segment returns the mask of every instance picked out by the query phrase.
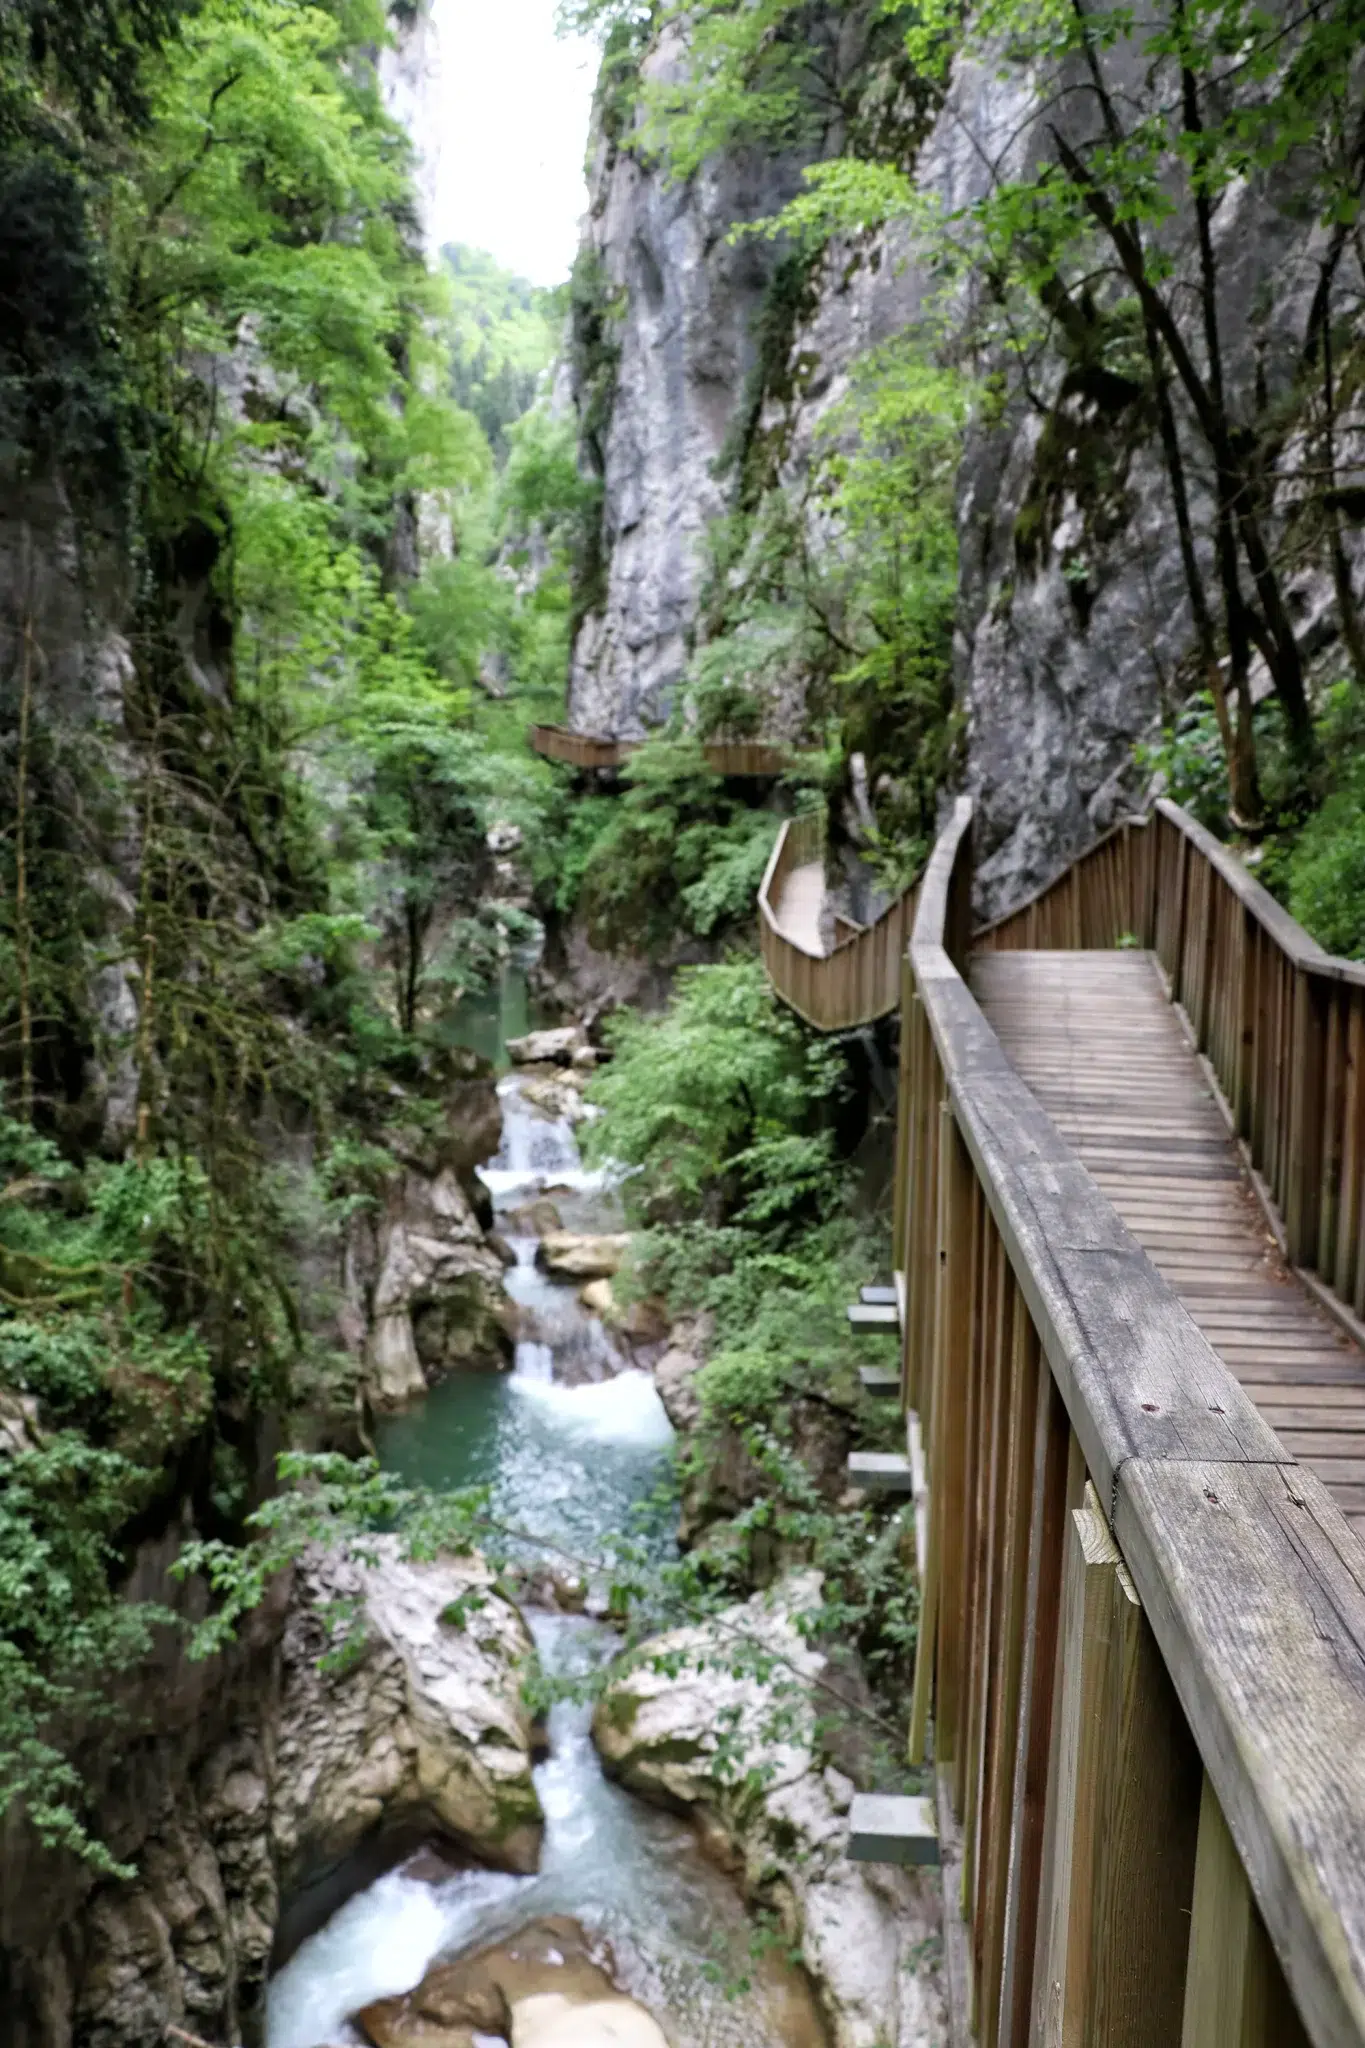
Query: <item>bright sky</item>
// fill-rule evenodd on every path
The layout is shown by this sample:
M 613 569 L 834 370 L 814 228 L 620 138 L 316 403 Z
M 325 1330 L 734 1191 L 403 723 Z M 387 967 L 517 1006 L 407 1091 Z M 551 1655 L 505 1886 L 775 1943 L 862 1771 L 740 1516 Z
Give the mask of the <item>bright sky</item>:
M 586 208 L 583 163 L 598 53 L 594 43 L 557 40 L 554 31 L 555 0 L 435 0 L 434 17 L 439 37 L 440 92 L 444 115 L 433 227 L 435 244 L 457 240 L 489 252 L 505 267 L 539 285 L 556 285 L 566 279 L 577 247 L 579 220 Z

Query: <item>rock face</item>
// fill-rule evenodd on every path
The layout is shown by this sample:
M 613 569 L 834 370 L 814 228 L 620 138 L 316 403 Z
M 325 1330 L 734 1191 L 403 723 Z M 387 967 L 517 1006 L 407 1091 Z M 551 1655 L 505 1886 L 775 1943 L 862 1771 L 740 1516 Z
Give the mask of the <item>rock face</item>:
M 925 1961 L 940 1920 L 932 1883 L 916 1874 L 849 1862 L 846 1851 L 852 1782 L 824 1761 L 818 1744 L 815 1686 L 826 1660 L 803 1639 L 794 1618 L 817 1597 L 818 1579 L 806 1572 L 724 1614 L 718 1624 L 672 1632 L 643 1647 L 606 1693 L 594 1718 L 594 1737 L 606 1768 L 635 1792 L 692 1814 L 720 1852 L 732 1860 L 748 1894 L 778 1912 L 821 1996 L 837 2048 L 926 2048 L 947 2038 L 937 1966 Z M 755 1654 L 777 1660 L 766 1682 L 735 1670 Z
M 581 266 L 594 276 L 616 347 L 615 392 L 599 460 L 604 483 L 603 537 L 608 567 L 601 604 L 584 619 L 574 652 L 569 715 L 578 729 L 635 738 L 665 717 L 686 660 L 702 572 L 700 549 L 708 521 L 728 508 L 729 488 L 715 472 L 758 354 L 756 320 L 778 260 L 772 245 L 758 239 L 727 240 L 734 224 L 778 210 L 799 189 L 801 159 L 748 150 L 726 153 L 680 184 L 599 129 L 589 176 L 591 202 Z M 646 60 L 646 75 L 666 80 L 682 53 L 670 34 Z
M 156 1723 L 112 1760 L 101 1810 L 113 1852 L 138 1868 L 134 1881 L 92 1880 L 48 1861 L 27 1869 L 11 1860 L 0 1915 L 7 2048 L 141 2048 L 162 2037 L 167 2018 L 212 2041 L 261 2043 L 266 1975 L 278 1942 L 287 1947 L 347 1894 L 348 1861 L 368 1878 L 375 1860 L 419 1837 L 440 1836 L 481 1861 L 520 1871 L 535 1867 L 542 1819 L 531 1778 L 531 1729 L 519 1692 L 531 1641 L 515 1608 L 492 1592 L 480 1560 L 411 1566 L 385 1546 L 372 1570 L 317 1556 L 278 1588 L 252 1623 L 243 1650 L 217 1665 L 162 1665 Z M 339 1649 L 325 1614 L 354 1605 L 353 1637 Z
M 753 416 L 756 338 L 772 275 L 764 242 L 728 243 L 731 226 L 783 204 L 796 166 L 780 159 L 761 165 L 741 148 L 719 153 L 687 182 L 669 183 L 621 139 L 599 138 L 591 174 L 592 208 L 584 246 L 611 299 L 620 349 L 606 428 L 595 426 L 600 387 L 579 381 L 585 459 L 604 475 L 604 598 L 585 620 L 575 649 L 570 717 L 583 730 L 633 735 L 666 715 L 696 630 L 706 522 L 736 507 L 736 473 L 716 458 L 739 434 L 777 452 L 776 484 L 798 502 L 814 434 L 859 353 L 915 321 L 933 278 L 900 233 L 831 247 L 805 286 L 782 360 L 766 366 L 760 410 Z M 1120 377 L 1095 388 L 1052 346 L 1034 352 L 1026 394 L 1009 364 L 1006 401 L 968 445 L 958 480 L 960 557 L 956 684 L 967 722 L 966 780 L 977 806 L 978 911 L 991 917 L 1038 886 L 1143 797 L 1132 744 L 1190 690 L 1194 634 L 1170 492 L 1151 410 Z M 1327 234 L 1292 204 L 1235 180 L 1212 219 L 1228 391 L 1252 416 L 1283 399 L 1297 373 Z M 920 194 L 952 211 L 979 195 L 989 171 L 1052 147 L 1047 123 L 1089 122 L 1090 109 L 1077 97 L 1040 108 L 1030 66 L 961 61 L 915 163 Z M 1330 577 L 1320 549 L 1287 578 L 1286 601 L 1307 660 L 1345 667 Z M 1210 561 L 1211 508 L 1198 440 L 1182 412 L 1198 545 Z M 977 373 L 1002 367 L 976 358 L 967 332 L 975 287 L 970 279 L 957 306 L 960 351 Z M 1191 256 L 1196 223 L 1179 213 L 1166 231 L 1177 267 Z M 775 707 L 774 732 L 800 726 L 800 677 Z M 1365 538 L 1357 524 L 1346 539 L 1358 594 L 1365 583 Z M 657 46 L 645 66 L 654 75 L 679 61 L 676 46 Z M 817 36 L 837 11 L 813 8 L 808 18 Z
M 430 1380 L 459 1367 L 500 1371 L 511 1363 L 512 1343 L 507 1329 L 502 1260 L 488 1243 L 456 1174 L 445 1168 L 431 1178 L 405 1169 L 390 1186 L 385 1212 L 365 1240 L 362 1258 L 375 1275 L 368 1288 L 369 1324 L 366 1353 L 372 1397 L 382 1407 L 396 1407 L 424 1393 Z
M 530 1774 L 532 1727 L 519 1691 L 532 1640 L 516 1608 L 492 1590 L 492 1575 L 479 1559 L 419 1566 L 402 1560 L 393 1545 L 381 1543 L 376 1563 L 362 1567 L 330 1555 L 309 1561 L 282 1646 L 284 1676 L 270 1830 L 282 1892 L 294 1894 L 336 1870 L 372 1832 L 438 1834 L 485 1863 L 518 1872 L 535 1869 L 543 1821 Z M 362 1616 L 359 1634 L 329 1661 L 325 1612 L 354 1602 Z

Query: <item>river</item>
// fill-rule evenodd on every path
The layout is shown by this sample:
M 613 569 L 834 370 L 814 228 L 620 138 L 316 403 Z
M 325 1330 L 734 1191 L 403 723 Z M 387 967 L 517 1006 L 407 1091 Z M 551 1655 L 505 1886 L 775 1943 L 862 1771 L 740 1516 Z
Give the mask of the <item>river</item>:
M 803 1982 L 774 1958 L 753 1961 L 750 1922 L 732 1884 L 702 1853 L 688 1824 L 642 1803 L 604 1779 L 590 1740 L 590 1707 L 565 1701 L 550 1710 L 548 1757 L 534 1773 L 547 1824 L 541 1871 L 532 1878 L 469 1870 L 431 1882 L 400 1868 L 356 1895 L 295 1954 L 271 1987 L 268 2048 L 320 2048 L 363 2040 L 346 2018 L 370 2000 L 410 1989 L 433 1962 L 501 1938 L 540 1913 L 568 1913 L 609 1940 L 622 1986 L 652 2010 L 677 2048 L 814 2048 L 820 2039 Z M 624 1525 L 665 1474 L 673 1434 L 650 1376 L 622 1363 L 600 1321 L 582 1308 L 575 1289 L 550 1282 L 535 1265 L 536 1239 L 512 1236 L 517 1259 L 504 1283 L 522 1310 L 523 1333 L 511 1375 L 454 1377 L 437 1386 L 419 1408 L 385 1423 L 377 1443 L 387 1467 L 439 1487 L 488 1485 L 498 1514 L 544 1544 L 590 1558 L 607 1531 Z M 482 1172 L 500 1217 L 548 1190 L 568 1229 L 610 1229 L 620 1222 L 610 1178 L 585 1171 L 571 1127 L 536 1115 L 513 1075 L 499 1083 L 504 1115 L 503 1148 Z M 611 1629 L 586 1617 L 532 1611 L 527 1616 L 546 1667 L 572 1673 L 612 1653 Z

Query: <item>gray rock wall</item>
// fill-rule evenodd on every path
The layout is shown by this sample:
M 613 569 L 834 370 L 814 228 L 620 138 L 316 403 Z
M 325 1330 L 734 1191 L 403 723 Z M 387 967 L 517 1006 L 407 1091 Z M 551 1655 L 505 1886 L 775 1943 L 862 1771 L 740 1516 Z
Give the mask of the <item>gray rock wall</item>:
M 757 354 L 755 322 L 778 259 L 772 244 L 755 238 L 729 243 L 733 226 L 777 211 L 799 189 L 801 161 L 745 150 L 721 156 L 684 183 L 672 183 L 661 169 L 600 133 L 595 140 L 584 251 L 596 264 L 619 309 L 609 315 L 618 352 L 615 394 L 603 450 L 603 533 L 608 562 L 604 602 L 584 619 L 574 650 L 569 706 L 571 723 L 580 730 L 634 738 L 666 718 L 686 660 L 702 577 L 701 544 L 709 521 L 728 509 L 732 487 L 715 469 L 733 428 Z M 647 61 L 647 76 L 665 74 L 677 53 L 665 45 Z
M 1153 424 L 1140 406 L 1104 418 L 1093 399 L 1067 388 L 1062 356 L 1045 349 L 1031 365 L 1027 400 L 1016 372 L 1000 422 L 971 438 L 959 477 L 960 581 L 955 681 L 968 723 L 967 784 L 978 805 L 979 910 L 993 916 L 1037 887 L 1142 797 L 1132 746 L 1191 686 L 1192 625 L 1168 487 Z M 795 167 L 739 152 L 719 157 L 685 186 L 670 188 L 627 153 L 599 144 L 589 242 L 624 298 L 619 379 L 605 445 L 606 536 L 610 547 L 605 606 L 585 621 L 574 652 L 571 719 L 580 729 L 634 735 L 665 716 L 696 624 L 702 536 L 708 519 L 733 507 L 734 480 L 716 476 L 714 458 L 739 419 L 755 351 L 751 329 L 772 263 L 771 244 L 726 246 L 729 223 L 781 204 Z M 791 339 L 792 391 L 764 408 L 759 428 L 781 444 L 780 482 L 798 493 L 813 438 L 857 355 L 916 319 L 934 282 L 907 239 L 894 233 L 859 249 L 831 248 L 814 282 L 813 306 Z M 1287 384 L 1302 340 L 1324 234 L 1275 195 L 1236 186 L 1226 194 L 1215 222 L 1225 351 L 1234 393 L 1263 376 L 1272 400 Z M 950 211 L 980 194 L 990 166 L 1042 145 L 1031 124 L 1036 84 L 1026 68 L 962 63 L 916 163 L 920 191 Z M 1332 661 L 1337 641 L 1330 585 L 1321 562 L 1307 560 L 1289 587 L 1290 604 L 1306 655 Z M 1106 452 L 1100 485 L 1049 475 L 1044 431 L 1053 422 L 1049 445 L 1101 436 Z M 1208 531 L 1209 486 L 1188 421 L 1183 423 L 1196 527 Z M 968 365 L 984 373 L 1000 364 L 970 355 L 974 282 L 947 311 Z M 1177 219 L 1171 239 L 1176 262 L 1190 262 L 1194 223 Z M 1020 518 L 1027 510 L 1031 545 L 1020 546 Z
M 519 1695 L 531 1640 L 517 1609 L 496 1593 L 481 1560 L 411 1566 L 388 1546 L 371 1568 L 317 1555 L 280 1582 L 230 1657 L 195 1666 L 169 1648 L 155 1670 L 155 1713 L 104 1762 L 98 1819 L 113 1854 L 137 1867 L 133 1880 L 101 1880 L 12 1828 L 4 1849 L 0 1913 L 0 2035 L 8 2048 L 140 2048 L 161 2039 L 168 2020 L 211 2040 L 260 2048 L 271 1959 L 291 1947 L 404 1846 L 435 1837 L 500 1869 L 534 1869 L 542 1820 L 531 1776 L 532 1725 Z M 143 1591 L 182 1598 L 164 1576 L 173 1546 L 142 1557 Z M 326 1659 L 340 1602 L 359 1608 L 349 1654 Z M 442 1619 L 450 1604 L 474 1590 L 483 1604 L 460 1625 Z

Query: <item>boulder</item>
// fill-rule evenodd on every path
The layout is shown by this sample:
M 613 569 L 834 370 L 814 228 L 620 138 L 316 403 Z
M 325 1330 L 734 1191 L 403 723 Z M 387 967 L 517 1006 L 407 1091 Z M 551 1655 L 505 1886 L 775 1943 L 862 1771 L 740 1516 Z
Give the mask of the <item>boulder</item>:
M 654 1297 L 623 1303 L 617 1300 L 610 1278 L 602 1278 L 586 1282 L 579 1292 L 579 1299 L 587 1310 L 600 1318 L 609 1328 L 635 1345 L 659 1344 L 666 1338 L 669 1329 L 665 1305 Z
M 600 1278 L 585 1283 L 579 1290 L 579 1299 L 585 1309 L 605 1320 L 611 1318 L 616 1307 L 615 1297 L 610 1279 Z
M 580 1280 L 610 1278 L 620 1271 L 626 1259 L 631 1241 L 629 1233 L 602 1235 L 586 1235 L 561 1230 L 549 1233 L 542 1240 L 537 1253 L 538 1263 L 556 1277 Z
M 545 1197 L 541 1197 L 504 1213 L 503 1220 L 507 1229 L 515 1235 L 543 1237 L 563 1229 L 561 1213 L 553 1201 Z
M 591 1950 L 584 1929 L 571 1919 L 554 1916 L 533 1922 L 503 1942 L 455 1961 L 436 1965 L 414 1992 L 364 2008 L 356 2019 L 375 2048 L 470 2048 L 476 2036 L 522 2048 L 667 2048 L 666 2038 L 646 2009 L 618 1991 L 608 1970 Z
M 525 1078 L 520 1086 L 523 1099 L 542 1114 L 552 1120 L 575 1125 L 585 1120 L 588 1111 L 579 1088 L 568 1073 Z
M 506 1049 L 509 1058 L 515 1065 L 532 1065 L 548 1063 L 569 1066 L 580 1049 L 586 1045 L 586 1036 L 581 1026 L 575 1025 L 532 1032 L 519 1038 L 507 1041 Z
M 943 1996 L 937 1954 L 940 1913 L 933 1880 L 921 1873 L 850 1862 L 846 1854 L 852 1781 L 827 1766 L 818 1725 L 826 1660 L 798 1626 L 801 1614 L 819 1598 L 819 1575 L 805 1570 L 702 1626 L 672 1632 L 641 1647 L 615 1675 L 594 1716 L 593 1735 L 608 1772 L 645 1798 L 693 1814 L 710 1844 L 731 1864 L 749 1896 L 777 1912 L 821 1997 L 836 2048 L 929 2048 L 945 2039 Z M 771 1673 L 764 1680 L 750 1674 L 760 1662 Z
M 685 1432 L 693 1431 L 700 1419 L 700 1400 L 695 1384 L 696 1377 L 704 1364 L 711 1335 L 711 1322 L 707 1316 L 693 1321 L 678 1322 L 667 1333 L 667 1348 L 653 1367 L 653 1377 L 665 1409 L 676 1430 Z
M 544 1822 L 532 1778 L 533 1725 L 520 1694 L 534 1645 L 517 1609 L 493 1589 L 493 1574 L 478 1556 L 419 1565 L 403 1558 L 394 1538 L 374 1543 L 374 1562 L 362 1565 L 334 1553 L 311 1552 L 301 1569 L 284 1639 L 278 1743 L 268 1819 L 281 1893 L 293 1897 L 321 1884 L 373 1835 L 434 1834 L 494 1867 L 527 1873 L 537 1867 Z M 338 1646 L 329 1617 L 350 1612 L 354 1617 Z
M 375 1229 L 372 1256 L 377 1271 L 370 1292 L 366 1362 L 369 1393 L 376 1406 L 392 1409 L 422 1395 L 431 1379 L 453 1369 L 502 1370 L 511 1364 L 514 1345 L 507 1329 L 502 1257 L 486 1240 L 456 1172 L 448 1167 L 429 1179 L 408 1168 L 393 1178 L 384 1213 Z

